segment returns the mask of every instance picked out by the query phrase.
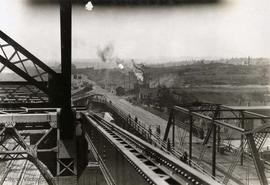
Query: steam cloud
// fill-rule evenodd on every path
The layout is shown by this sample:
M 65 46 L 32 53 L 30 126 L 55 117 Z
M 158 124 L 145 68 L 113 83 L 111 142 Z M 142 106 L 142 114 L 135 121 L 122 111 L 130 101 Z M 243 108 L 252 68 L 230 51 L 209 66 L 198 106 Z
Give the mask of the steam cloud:
M 138 80 L 142 82 L 144 81 L 144 75 L 142 67 L 138 66 L 135 62 L 134 60 L 131 61 L 133 65 L 133 72 L 135 75 L 137 79 Z

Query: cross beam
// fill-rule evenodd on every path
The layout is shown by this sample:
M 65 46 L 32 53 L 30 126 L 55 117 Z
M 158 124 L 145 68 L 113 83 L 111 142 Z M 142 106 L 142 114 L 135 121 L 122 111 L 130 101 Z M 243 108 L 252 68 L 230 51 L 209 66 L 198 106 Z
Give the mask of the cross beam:
M 48 89 L 47 87 L 40 83 L 35 79 L 25 72 L 18 67 L 14 64 L 6 59 L 2 56 L 0 56 L 0 61 L 2 64 L 10 69 L 20 76 L 28 82 L 35 86 L 47 94 L 49 94 Z
M 10 45 L 16 50 L 23 54 L 25 56 L 35 64 L 48 73 L 52 75 L 56 74 L 56 72 L 49 67 L 36 57 L 28 51 L 14 40 L 7 35 L 3 32 L 0 29 L 0 38 L 7 42 L 8 44 L 9 45 Z

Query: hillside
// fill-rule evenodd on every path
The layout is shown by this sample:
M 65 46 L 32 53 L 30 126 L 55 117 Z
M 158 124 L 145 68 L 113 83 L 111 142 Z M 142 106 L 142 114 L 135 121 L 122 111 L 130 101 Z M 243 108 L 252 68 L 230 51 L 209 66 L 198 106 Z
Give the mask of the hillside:
M 160 68 L 156 67 L 154 68 L 148 67 L 145 71 L 148 80 L 151 86 L 155 86 L 160 85 L 164 85 L 168 87 L 181 87 L 189 85 L 191 86 L 212 85 L 235 85 L 239 86 L 246 85 L 268 85 L 270 78 L 270 65 L 238 65 L 219 63 L 215 63 L 205 64 L 197 63 L 197 64 L 177 66 L 165 67 Z

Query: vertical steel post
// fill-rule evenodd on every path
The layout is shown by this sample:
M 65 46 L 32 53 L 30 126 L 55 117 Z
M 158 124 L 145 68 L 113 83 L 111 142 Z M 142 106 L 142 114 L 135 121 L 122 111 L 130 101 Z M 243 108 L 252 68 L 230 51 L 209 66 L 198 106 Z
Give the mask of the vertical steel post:
M 64 86 L 63 98 L 66 100 L 63 103 L 65 108 L 71 108 L 71 70 L 72 66 L 71 61 L 71 55 L 72 51 L 71 46 L 71 31 L 72 27 L 71 23 L 72 19 L 71 20 L 72 9 L 71 0 L 60 0 L 60 17 L 61 37 L 61 67 Z
M 175 121 L 174 114 L 172 114 L 172 143 L 173 149 L 175 146 Z
M 220 152 L 220 147 L 221 139 L 220 130 L 220 126 L 217 126 L 217 151 Z
M 192 139 L 193 125 L 193 119 L 190 113 L 190 118 L 189 123 L 190 121 L 189 125 L 190 123 L 190 127 L 189 131 L 190 129 L 189 136 L 189 165 L 191 165 L 192 155 Z
M 257 174 L 259 178 L 260 182 L 261 185 L 268 185 L 268 183 L 265 172 L 264 163 L 260 158 L 258 150 L 256 147 L 256 144 L 252 133 L 248 133 L 250 134 L 246 134 L 246 136 L 248 143 L 250 151 L 252 155 L 253 159 Z
M 220 108 L 218 104 L 214 113 L 214 117 L 212 119 L 213 136 L 213 140 L 212 153 L 212 174 L 215 178 L 216 172 L 216 148 L 217 142 L 216 144 L 217 129 L 217 125 L 214 123 L 215 119 L 219 117 L 220 115 Z
M 243 147 L 244 143 L 243 145 L 244 141 L 244 137 L 242 133 L 241 136 L 241 153 L 240 160 L 240 164 L 243 165 L 244 159 L 244 147 L 243 149 L 244 145 Z M 241 128 L 244 128 L 244 122 L 245 120 L 244 117 L 245 119 L 243 111 L 241 111 Z
M 170 129 L 172 124 L 172 119 L 174 119 L 174 109 L 172 108 L 170 112 L 170 113 L 167 125 L 165 131 L 163 141 L 166 142 L 167 142 L 167 141 L 169 134 Z
M 61 106 L 62 110 L 61 111 L 60 132 L 61 130 L 60 137 L 62 139 L 71 139 L 73 138 L 74 126 L 74 119 L 73 114 L 71 108 L 71 65 L 72 67 L 71 58 L 71 51 L 72 53 L 71 44 L 71 38 L 72 26 L 71 24 L 72 20 L 71 16 L 72 12 L 72 5 L 71 0 L 60 0 L 60 21 L 61 43 L 61 64 L 62 76 L 61 74 L 63 87 Z
M 216 172 L 216 126 L 217 125 L 213 124 L 213 141 L 212 156 L 212 174 L 215 178 Z

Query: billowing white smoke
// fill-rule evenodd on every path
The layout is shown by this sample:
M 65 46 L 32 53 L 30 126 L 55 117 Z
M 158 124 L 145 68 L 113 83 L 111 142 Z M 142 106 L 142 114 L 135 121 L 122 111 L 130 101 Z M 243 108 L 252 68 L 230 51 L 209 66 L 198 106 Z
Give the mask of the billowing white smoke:
M 123 64 L 118 64 L 118 66 L 120 69 L 124 69 L 124 68 Z
M 133 65 L 133 71 L 138 81 L 143 82 L 144 80 L 144 74 L 141 66 L 138 66 L 134 61 L 134 60 L 131 61 Z
M 134 72 L 135 75 L 138 81 L 139 80 L 141 82 L 145 81 L 144 80 L 143 73 L 139 72 Z

